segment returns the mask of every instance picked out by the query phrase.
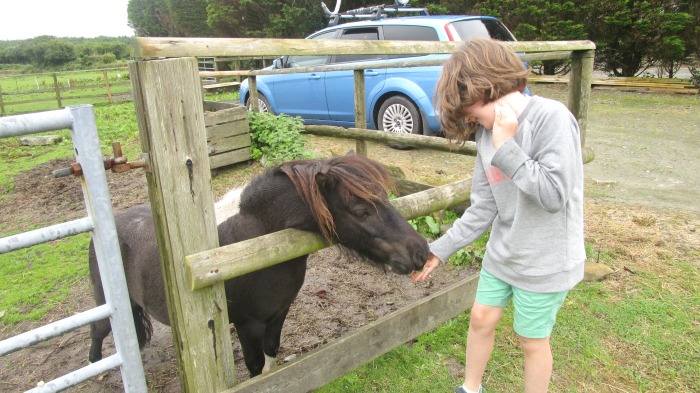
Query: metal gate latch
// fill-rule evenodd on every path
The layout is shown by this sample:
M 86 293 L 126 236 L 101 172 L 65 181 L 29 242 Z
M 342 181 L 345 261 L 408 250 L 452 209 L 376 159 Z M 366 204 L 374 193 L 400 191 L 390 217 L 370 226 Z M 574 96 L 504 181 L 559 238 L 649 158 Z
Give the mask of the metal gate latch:
M 105 170 L 110 170 L 114 173 L 121 173 L 136 168 L 144 168 L 147 172 L 150 171 L 147 153 L 141 153 L 139 159 L 131 162 L 129 162 L 127 157 L 123 156 L 120 142 L 113 142 L 112 145 L 114 157 L 103 156 L 103 161 Z M 79 163 L 71 163 L 70 167 L 52 171 L 53 178 L 57 178 L 71 175 L 82 176 L 82 169 Z

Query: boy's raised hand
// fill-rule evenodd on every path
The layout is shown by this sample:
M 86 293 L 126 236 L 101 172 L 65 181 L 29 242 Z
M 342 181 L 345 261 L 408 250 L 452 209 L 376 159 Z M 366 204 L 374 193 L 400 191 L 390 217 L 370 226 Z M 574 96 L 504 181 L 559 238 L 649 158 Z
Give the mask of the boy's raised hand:
M 504 97 L 496 101 L 494 106 L 495 116 L 494 124 L 492 130 L 493 136 L 492 138 L 494 146 L 498 149 L 508 140 L 513 138 L 516 133 L 518 125 L 517 112 L 508 101 L 508 96 L 504 96 Z

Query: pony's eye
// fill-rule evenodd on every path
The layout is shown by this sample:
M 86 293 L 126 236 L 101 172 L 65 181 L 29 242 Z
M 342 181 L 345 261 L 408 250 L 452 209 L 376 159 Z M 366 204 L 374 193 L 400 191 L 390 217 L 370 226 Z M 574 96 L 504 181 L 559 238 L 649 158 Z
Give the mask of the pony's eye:
M 368 209 L 364 208 L 360 209 L 357 209 L 353 211 L 353 213 L 356 217 L 361 218 L 366 218 L 370 216 L 370 212 Z

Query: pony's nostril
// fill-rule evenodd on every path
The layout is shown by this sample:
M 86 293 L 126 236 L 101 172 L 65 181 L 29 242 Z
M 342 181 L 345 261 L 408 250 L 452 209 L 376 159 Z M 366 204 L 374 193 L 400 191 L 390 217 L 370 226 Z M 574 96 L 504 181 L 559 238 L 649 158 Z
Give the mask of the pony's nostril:
M 418 247 L 417 247 L 413 254 L 414 260 L 413 265 L 415 266 L 416 270 L 420 270 L 424 266 L 427 261 L 429 254 L 429 250 L 425 244 L 422 244 Z

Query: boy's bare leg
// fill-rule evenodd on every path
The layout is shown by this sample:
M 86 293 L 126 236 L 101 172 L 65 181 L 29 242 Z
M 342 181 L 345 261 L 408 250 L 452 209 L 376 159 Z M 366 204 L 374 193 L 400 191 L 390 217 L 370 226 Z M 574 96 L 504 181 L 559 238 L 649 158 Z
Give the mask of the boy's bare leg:
M 549 337 L 545 338 L 527 338 L 519 336 L 525 359 L 524 368 L 524 384 L 526 393 L 547 393 L 551 377 L 553 364 L 553 358 L 551 350 Z
M 495 329 L 503 314 L 504 308 L 483 305 L 475 301 L 471 312 L 466 351 L 465 381 L 465 385 L 469 390 L 478 391 L 488 361 L 492 353 L 494 342 Z

